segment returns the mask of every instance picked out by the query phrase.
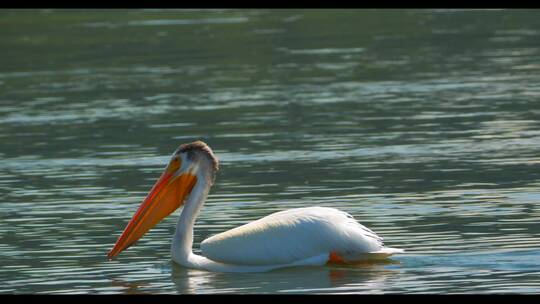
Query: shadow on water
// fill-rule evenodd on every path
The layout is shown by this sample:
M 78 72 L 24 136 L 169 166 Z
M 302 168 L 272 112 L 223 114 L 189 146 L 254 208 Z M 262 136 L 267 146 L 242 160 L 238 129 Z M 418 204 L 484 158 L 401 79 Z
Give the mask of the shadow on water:
M 349 284 L 362 285 L 365 292 L 381 292 L 385 281 L 392 276 L 397 275 L 397 271 L 383 268 L 384 265 L 399 263 L 395 261 L 387 261 L 385 262 L 374 262 L 343 266 L 318 266 L 285 268 L 263 273 L 217 273 L 184 268 L 171 262 L 171 277 L 178 293 L 191 293 L 196 294 L 213 292 L 222 293 L 314 293 L 343 292 Z
M 458 252 L 447 254 L 400 254 L 389 259 L 364 262 L 351 265 L 331 265 L 307 267 L 292 267 L 261 273 L 219 273 L 185 268 L 170 261 L 155 264 L 151 263 L 146 268 L 131 274 L 131 278 L 112 278 L 109 287 L 125 294 L 138 294 L 153 293 L 162 285 L 160 292 L 186 294 L 227 293 L 399 293 L 406 289 L 413 293 L 472 293 L 480 291 L 487 292 L 511 292 L 515 290 L 523 292 L 531 292 L 530 287 L 516 287 L 509 280 L 516 278 L 528 281 L 530 286 L 540 283 L 540 253 L 536 250 L 506 250 L 498 252 Z M 159 277 L 152 279 L 144 273 L 160 273 Z M 449 284 L 454 284 L 452 291 L 445 288 Z M 171 282 L 164 285 L 165 278 Z
M 121 289 L 123 294 L 145 294 L 149 293 L 142 290 L 141 289 L 148 286 L 148 284 L 143 282 L 132 282 L 126 281 L 119 279 L 112 279 L 110 284 L 112 288 L 116 288 Z

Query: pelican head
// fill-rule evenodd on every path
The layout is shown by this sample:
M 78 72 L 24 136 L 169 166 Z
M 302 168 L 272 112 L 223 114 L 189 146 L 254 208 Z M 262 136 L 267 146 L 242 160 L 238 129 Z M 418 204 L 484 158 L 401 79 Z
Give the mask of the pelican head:
M 208 178 L 210 183 L 213 183 L 219 165 L 218 161 L 210 147 L 202 141 L 196 141 L 191 143 L 183 144 L 174 152 L 167 166 L 142 203 L 118 239 L 114 246 L 108 254 L 108 259 L 113 258 L 136 242 L 148 231 L 162 220 L 184 204 L 185 200 L 190 194 L 198 179 L 203 178 Z

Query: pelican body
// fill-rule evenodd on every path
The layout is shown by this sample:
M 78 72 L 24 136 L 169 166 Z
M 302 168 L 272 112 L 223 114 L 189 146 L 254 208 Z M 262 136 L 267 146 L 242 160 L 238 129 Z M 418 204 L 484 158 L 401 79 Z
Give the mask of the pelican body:
M 350 214 L 333 208 L 323 207 L 311 207 L 291 209 L 274 213 L 260 219 L 213 236 L 203 241 L 200 246 L 202 255 L 192 253 L 194 223 L 208 195 L 218 169 L 218 160 L 209 146 L 200 141 L 181 145 L 173 154 L 169 163 L 132 218 L 108 255 L 109 260 L 133 244 L 154 226 L 178 208 L 183 206 L 176 228 L 171 247 L 172 260 L 177 263 L 186 267 L 219 272 L 261 272 L 285 267 L 315 265 L 323 265 L 327 263 L 353 263 L 369 259 L 384 258 L 404 250 L 384 246 L 383 239 L 367 228 L 356 221 Z

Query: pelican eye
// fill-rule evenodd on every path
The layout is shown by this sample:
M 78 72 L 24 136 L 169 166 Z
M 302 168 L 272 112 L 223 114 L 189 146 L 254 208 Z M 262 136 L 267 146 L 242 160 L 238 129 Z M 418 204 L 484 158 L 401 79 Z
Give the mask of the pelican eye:
M 178 170 L 181 166 L 181 160 L 177 157 L 173 157 L 173 158 L 170 163 L 171 169 L 174 170 Z

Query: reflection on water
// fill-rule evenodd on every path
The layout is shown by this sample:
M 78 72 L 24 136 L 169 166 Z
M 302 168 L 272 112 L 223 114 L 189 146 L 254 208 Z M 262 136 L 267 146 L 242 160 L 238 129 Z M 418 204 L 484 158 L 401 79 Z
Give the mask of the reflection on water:
M 278 292 L 289 293 L 332 293 L 359 292 L 380 293 L 383 288 L 386 278 L 397 275 L 396 271 L 371 266 L 333 268 L 329 267 L 299 267 L 292 269 L 283 269 L 270 272 L 264 276 L 264 281 L 260 282 L 261 274 L 246 274 L 214 273 L 196 270 L 189 270 L 173 264 L 171 276 L 179 293 L 192 293 L 196 294 L 211 293 L 241 293 L 245 292 L 262 293 L 274 293 Z M 361 287 L 349 287 L 350 284 L 356 284 Z
M 540 17 L 538 11 L 520 10 L 224 10 L 42 11 L 5 11 L 0 12 L 3 54 L 0 58 L 0 268 L 0 293 L 400 293 L 535 292 L 539 291 L 540 203 L 540 130 L 539 119 Z M 206 140 L 221 160 L 221 170 L 195 228 L 195 252 L 204 238 L 283 209 L 317 205 L 341 208 L 385 238 L 386 245 L 407 250 L 385 264 L 293 268 L 261 274 L 223 274 L 184 269 L 171 263 L 169 248 L 178 212 L 161 223 L 136 245 L 111 262 L 104 257 L 177 146 L 196 139 Z

